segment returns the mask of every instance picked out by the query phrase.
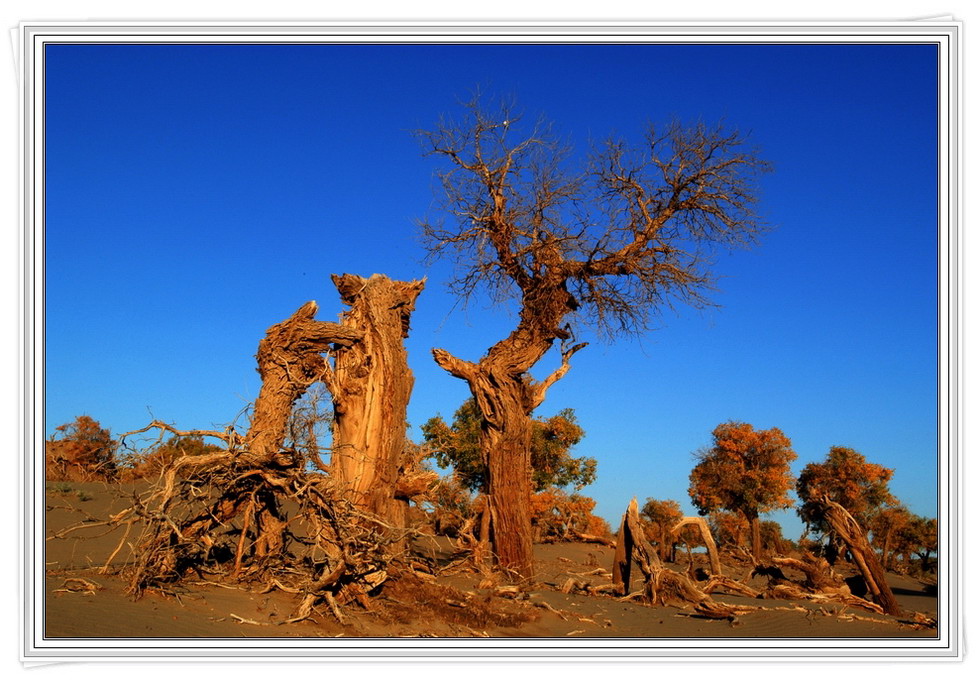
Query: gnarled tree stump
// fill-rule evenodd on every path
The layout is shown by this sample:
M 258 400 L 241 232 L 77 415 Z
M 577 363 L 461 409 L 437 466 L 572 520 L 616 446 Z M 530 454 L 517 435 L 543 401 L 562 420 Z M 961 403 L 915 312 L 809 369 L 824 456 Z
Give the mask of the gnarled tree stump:
M 406 411 L 413 385 L 413 379 L 404 345 L 416 299 L 424 287 L 424 281 L 401 282 L 376 274 L 367 279 L 356 275 L 346 274 L 332 277 L 344 303 L 351 308 L 342 316 L 342 327 L 360 332 L 360 343 L 336 346 L 333 352 L 334 365 L 324 378 L 332 397 L 334 409 L 333 440 L 330 465 L 333 475 L 348 491 L 355 506 L 381 518 L 394 527 L 404 527 L 407 520 L 408 499 L 426 488 L 427 482 L 419 471 L 409 470 L 413 461 L 407 456 Z
M 620 527 L 613 567 L 613 585 L 624 597 L 630 594 L 630 574 L 632 561 L 636 562 L 645 578 L 644 595 L 651 605 L 676 605 L 692 607 L 698 616 L 714 619 L 732 619 L 738 612 L 737 608 L 715 601 L 686 576 L 664 567 L 655 551 L 646 538 L 640 522 L 637 503 L 635 497 L 629 504 Z

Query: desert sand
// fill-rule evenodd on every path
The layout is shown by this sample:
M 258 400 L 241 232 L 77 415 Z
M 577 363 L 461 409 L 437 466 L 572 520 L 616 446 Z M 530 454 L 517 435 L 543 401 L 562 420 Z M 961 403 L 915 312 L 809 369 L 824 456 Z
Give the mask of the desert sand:
M 731 620 L 705 620 L 682 608 L 654 607 L 604 594 L 564 593 L 561 587 L 571 578 L 595 585 L 609 584 L 614 549 L 598 544 L 573 543 L 535 545 L 535 583 L 505 596 L 483 575 L 451 565 L 451 541 L 441 537 L 419 537 L 411 547 L 420 562 L 437 566 L 433 574 L 419 573 L 386 585 L 366 609 L 354 603 L 343 608 L 343 625 L 326 607 L 305 621 L 287 623 L 297 604 L 297 595 L 275 590 L 260 594 L 237 585 L 213 583 L 206 574 L 186 579 L 167 592 L 150 591 L 137 601 L 126 593 L 126 567 L 129 557 L 122 529 L 98 526 L 57 536 L 75 523 L 102 520 L 126 507 L 135 486 L 95 483 L 47 484 L 43 557 L 46 573 L 43 603 L 44 636 L 49 639 L 160 639 L 181 638 L 470 637 L 676 639 L 703 638 L 783 639 L 937 637 L 937 629 L 914 624 L 909 617 L 891 617 L 833 603 L 761 599 L 716 592 L 717 601 L 755 608 Z M 888 578 L 903 609 L 937 617 L 936 586 L 898 574 Z M 746 576 L 751 566 L 729 563 L 723 567 L 727 575 L 761 589 L 763 578 Z M 679 553 L 678 562 L 669 567 L 682 572 L 702 565 L 703 556 Z M 108 560 L 120 543 L 124 547 Z

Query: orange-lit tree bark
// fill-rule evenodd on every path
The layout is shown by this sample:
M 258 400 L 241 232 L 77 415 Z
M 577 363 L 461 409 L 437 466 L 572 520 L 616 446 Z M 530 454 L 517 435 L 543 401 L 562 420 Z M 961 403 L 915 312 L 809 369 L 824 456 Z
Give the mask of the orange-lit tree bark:
M 443 120 L 434 130 L 417 133 L 427 152 L 447 162 L 440 175 L 448 221 L 422 222 L 423 233 L 431 257 L 453 257 L 459 269 L 449 288 L 465 300 L 481 288 L 498 302 L 515 301 L 519 309 L 517 327 L 476 362 L 461 360 L 441 348 L 433 351 L 436 362 L 449 373 L 467 382 L 482 414 L 481 447 L 487 462 L 493 545 L 500 565 L 522 579 L 532 577 L 530 414 L 544 401 L 548 389 L 569 370 L 571 357 L 586 344 L 574 342 L 572 322 L 589 323 L 606 336 L 645 330 L 661 308 L 680 302 L 703 306 L 712 281 L 709 262 L 716 246 L 749 246 L 763 227 L 751 208 L 755 200 L 754 176 L 768 167 L 744 146 L 739 134 L 700 125 L 685 127 L 676 123 L 652 130 L 638 150 L 613 139 L 593 151 L 587 166 L 576 172 L 568 171 L 569 151 L 542 123 L 527 128 L 509 105 L 485 109 L 477 98 L 468 105 L 462 121 Z M 543 381 L 534 380 L 529 372 L 558 342 L 561 346 L 560 366 Z
M 758 561 L 762 559 L 762 546 L 760 528 L 760 514 L 793 506 L 788 494 L 794 483 L 789 464 L 796 458 L 789 439 L 777 428 L 757 431 L 749 424 L 734 422 L 720 424 L 713 432 L 714 444 L 709 448 L 696 454 L 698 461 L 691 474 L 689 491 L 693 503 L 703 515 L 721 509 L 742 513 L 750 527 L 753 557 Z
M 348 490 L 355 505 L 384 519 L 395 527 L 406 527 L 408 497 L 423 491 L 412 486 L 424 482 L 409 467 L 406 412 L 413 385 L 413 376 L 408 364 L 404 340 L 408 334 L 411 314 L 417 297 L 423 289 L 424 281 L 400 282 L 376 274 L 367 279 L 356 275 L 347 274 L 332 277 L 343 301 L 350 309 L 343 314 L 342 328 L 357 330 L 361 335 L 359 343 L 335 346 L 332 365 L 321 374 L 332 396 L 334 412 L 331 470 Z
M 314 319 L 319 307 L 313 300 L 301 306 L 290 318 L 270 327 L 260 342 L 256 358 L 262 383 L 245 437 L 245 448 L 257 459 L 280 467 L 295 467 L 301 464 L 294 452 L 283 451 L 289 419 L 295 403 L 313 383 L 322 379 L 328 369 L 325 355 L 335 347 L 352 346 L 364 335 L 356 329 Z M 255 501 L 255 556 L 261 557 L 277 553 L 283 546 L 283 533 L 287 522 L 274 494 L 263 493 Z M 223 500 L 211 513 L 212 518 L 222 523 L 240 513 L 244 499 Z M 205 526 L 211 519 L 203 518 L 200 522 Z
M 664 567 L 657 554 L 646 538 L 638 513 L 635 497 L 629 505 L 620 526 L 612 570 L 612 589 L 623 596 L 631 596 L 631 568 L 634 563 L 640 568 L 645 580 L 643 595 L 651 605 L 680 605 L 684 607 L 691 607 L 699 617 L 733 620 L 738 608 L 714 601 L 709 594 L 711 589 L 720 586 L 730 589 L 734 588 L 741 593 L 751 592 L 754 598 L 757 593 L 717 572 L 703 590 L 688 577 Z M 707 533 L 707 527 L 703 520 L 693 519 Z M 716 559 L 712 564 L 717 567 Z
M 318 307 L 313 300 L 302 306 L 286 320 L 270 327 L 260 342 L 256 357 L 262 385 L 254 405 L 251 420 L 245 439 L 247 449 L 254 455 L 266 459 L 282 458 L 282 465 L 294 464 L 282 450 L 290 415 L 294 404 L 315 381 L 322 380 L 328 368 L 325 357 L 334 347 L 351 347 L 363 337 L 363 333 L 352 326 L 314 320 Z

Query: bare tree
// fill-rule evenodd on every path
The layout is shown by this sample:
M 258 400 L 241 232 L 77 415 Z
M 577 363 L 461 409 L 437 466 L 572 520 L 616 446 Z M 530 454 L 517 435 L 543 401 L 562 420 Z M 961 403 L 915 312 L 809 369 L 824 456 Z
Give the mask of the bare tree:
M 501 566 L 523 578 L 532 577 L 530 505 L 530 413 L 544 401 L 547 390 L 568 372 L 570 358 L 586 344 L 574 342 L 575 325 L 587 322 L 606 337 L 647 330 L 659 312 L 680 302 L 699 307 L 709 304 L 706 294 L 712 287 L 711 261 L 716 248 L 750 246 L 765 227 L 754 211 L 756 175 L 768 169 L 737 133 L 698 124 L 688 127 L 675 122 L 650 131 L 643 145 L 635 148 L 612 138 L 594 149 L 581 173 L 569 171 L 571 153 L 543 121 L 527 127 L 509 103 L 484 107 L 478 97 L 466 105 L 462 120 L 442 119 L 434 129 L 417 133 L 427 153 L 445 160 L 440 178 L 447 223 L 423 220 L 422 231 L 430 257 L 449 257 L 458 267 L 450 289 L 465 300 L 482 288 L 498 302 L 513 300 L 519 304 L 519 322 L 509 336 L 493 345 L 478 362 L 464 361 L 439 348 L 433 351 L 436 362 L 452 375 L 467 381 L 483 416 L 481 448 L 488 463 L 493 545 Z M 527 372 L 559 341 L 561 365 L 542 381 L 535 381 Z

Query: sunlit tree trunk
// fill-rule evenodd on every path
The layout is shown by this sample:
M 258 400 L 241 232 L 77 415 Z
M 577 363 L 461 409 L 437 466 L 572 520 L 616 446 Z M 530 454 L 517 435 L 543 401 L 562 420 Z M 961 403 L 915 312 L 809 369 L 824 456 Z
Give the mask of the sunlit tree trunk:
M 413 379 L 403 341 L 408 335 L 410 318 L 416 299 L 424 285 L 424 281 L 398 282 L 377 274 L 367 279 L 356 275 L 346 274 L 332 277 L 342 299 L 350 308 L 343 316 L 343 326 L 360 330 L 363 335 L 361 342 L 334 350 L 334 368 L 324 375 L 333 400 L 334 414 L 331 468 L 335 476 L 348 490 L 355 505 L 397 527 L 406 527 L 408 506 L 407 491 L 400 489 L 407 454 L 406 412 L 413 385 Z
M 531 418 L 520 405 L 520 396 L 514 387 L 495 396 L 497 412 L 502 417 L 493 423 L 485 421 L 481 437 L 481 450 L 491 454 L 488 458 L 489 506 L 491 524 L 490 533 L 493 548 L 500 566 L 522 578 L 531 578 L 533 574 L 532 563 L 533 536 L 531 522 L 531 500 L 532 474 L 530 458 L 531 444 Z
M 845 544 L 866 583 L 873 600 L 891 615 L 900 615 L 902 611 L 886 579 L 885 570 L 867 539 L 867 533 L 853 517 L 840 505 L 825 498 L 821 501 L 823 515 L 836 537 Z
M 531 504 L 532 482 L 531 455 L 532 413 L 544 400 L 548 388 L 568 372 L 568 359 L 585 344 L 562 348 L 562 365 L 542 382 L 533 381 L 527 373 L 551 348 L 556 337 L 546 330 L 556 326 L 555 311 L 559 321 L 567 312 L 568 295 L 562 290 L 554 299 L 537 302 L 551 311 L 547 314 L 531 306 L 526 306 L 519 327 L 507 338 L 493 346 L 479 363 L 465 362 L 440 349 L 432 351 L 436 362 L 452 375 L 466 380 L 482 415 L 480 448 L 488 468 L 487 493 L 490 511 L 490 534 L 494 553 L 501 567 L 519 580 L 533 579 L 533 538 Z M 541 318 L 550 320 L 550 324 L 540 322 Z

